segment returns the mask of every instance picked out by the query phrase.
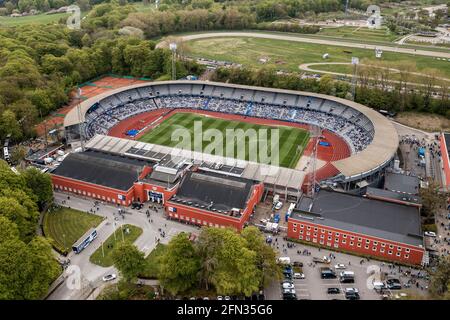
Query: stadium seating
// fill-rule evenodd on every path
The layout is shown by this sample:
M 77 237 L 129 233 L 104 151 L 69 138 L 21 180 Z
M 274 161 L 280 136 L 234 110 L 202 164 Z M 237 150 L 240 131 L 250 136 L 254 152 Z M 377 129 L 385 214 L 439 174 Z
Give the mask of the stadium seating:
M 320 98 L 258 91 L 249 91 L 225 87 L 205 86 L 196 86 L 190 87 L 179 85 L 168 86 L 158 85 L 159 86 L 141 88 L 124 91 L 101 100 L 96 106 L 91 107 L 86 114 L 85 135 L 89 138 L 96 134 L 107 134 L 110 129 L 120 121 L 148 111 L 165 108 L 172 109 L 197 109 L 255 117 L 316 125 L 334 132 L 347 141 L 353 153 L 362 151 L 371 143 L 374 133 L 374 127 L 370 120 L 360 112 L 350 107 L 331 100 L 325 100 Z

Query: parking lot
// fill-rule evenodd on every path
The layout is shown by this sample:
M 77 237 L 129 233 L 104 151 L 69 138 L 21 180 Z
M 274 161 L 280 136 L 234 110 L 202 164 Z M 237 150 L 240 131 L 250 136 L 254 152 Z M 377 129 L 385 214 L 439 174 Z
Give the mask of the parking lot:
M 373 289 L 369 288 L 367 282 L 372 283 L 372 279 L 382 278 L 385 279 L 387 273 L 389 277 L 398 278 L 402 284 L 407 283 L 412 277 L 403 275 L 405 271 L 410 272 L 415 275 L 419 273 L 424 274 L 424 272 L 418 269 L 411 269 L 407 267 L 390 266 L 390 265 L 379 261 L 364 259 L 360 257 L 347 254 L 330 251 L 300 244 L 295 244 L 294 248 L 287 248 L 286 241 L 282 240 L 282 236 L 277 236 L 272 243 L 276 249 L 278 245 L 279 256 L 290 257 L 291 263 L 296 262 L 303 262 L 302 272 L 305 274 L 305 279 L 292 279 L 298 300 L 306 299 L 309 300 L 335 300 L 333 299 L 345 300 L 345 296 L 344 292 L 345 288 L 358 288 L 360 300 L 379 300 L 383 297 Z M 355 283 L 340 283 L 339 278 L 333 279 L 321 279 L 320 267 L 328 267 L 333 270 L 336 264 L 345 264 L 345 271 L 354 271 Z M 400 297 L 400 293 L 413 294 L 414 296 L 426 294 L 427 282 L 423 279 L 419 279 L 416 284 L 411 285 L 411 287 L 400 290 L 386 290 L 386 294 Z M 266 288 L 266 295 L 267 299 L 282 299 L 281 284 L 277 282 Z M 313 257 L 321 257 L 325 256 L 329 257 L 330 252 L 332 256 L 330 264 L 313 263 Z M 379 267 L 380 273 L 380 277 L 371 276 L 370 269 Z M 340 288 L 340 294 L 327 294 L 327 288 Z M 303 254 L 304 250 L 308 250 L 310 254 L 306 255 Z M 336 270 L 337 275 L 344 270 Z

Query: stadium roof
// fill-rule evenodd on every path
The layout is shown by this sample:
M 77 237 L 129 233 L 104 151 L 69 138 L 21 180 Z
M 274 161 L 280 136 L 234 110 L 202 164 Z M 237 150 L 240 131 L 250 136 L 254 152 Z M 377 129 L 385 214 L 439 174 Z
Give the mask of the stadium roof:
M 200 207 L 204 206 L 206 210 L 212 211 L 214 210 L 227 212 L 233 209 L 245 209 L 246 203 L 249 197 L 254 181 L 245 179 L 211 173 L 201 172 L 188 172 L 184 178 L 175 196 L 171 200 L 173 203 L 177 199 L 183 201 L 183 204 Z
M 316 196 L 310 213 L 307 212 L 311 204 L 311 198 L 303 198 L 299 204 L 298 209 L 294 210 L 291 218 L 308 221 L 313 221 L 313 223 L 371 236 L 379 238 L 417 246 L 423 245 L 420 214 L 418 208 L 394 203 L 360 197 L 343 193 L 320 190 Z
M 64 160 L 56 169 L 52 171 L 52 174 L 64 177 L 111 188 L 126 191 L 132 187 L 134 182 L 138 180 L 138 177 L 142 170 L 145 164 L 149 164 L 145 161 L 92 151 L 69 154 Z
M 64 122 L 65 127 L 72 126 L 84 121 L 85 114 L 90 107 L 96 103 L 109 96 L 131 89 L 144 87 L 163 86 L 175 86 L 179 87 L 183 85 L 191 86 L 195 85 L 228 88 L 241 92 L 250 91 L 269 94 L 304 96 L 302 97 L 315 97 L 337 102 L 350 107 L 364 114 L 374 126 L 374 136 L 372 141 L 369 146 L 360 152 L 348 158 L 332 162 L 333 164 L 347 179 L 365 175 L 370 173 L 387 164 L 394 156 L 398 147 L 399 141 L 397 132 L 392 123 L 382 115 L 376 111 L 360 104 L 347 100 L 336 97 L 314 93 L 279 89 L 248 86 L 214 82 L 180 80 L 178 81 L 171 81 L 136 84 L 108 91 L 86 100 L 80 103 L 81 115 L 81 119 L 79 119 L 77 108 L 73 108 L 65 117 Z
M 171 164 L 176 168 L 181 166 L 187 162 L 195 163 L 198 167 L 205 171 L 213 172 L 225 175 L 245 178 L 262 182 L 269 185 L 274 185 L 278 188 L 284 189 L 299 190 L 303 183 L 306 175 L 304 171 L 267 165 L 236 159 L 206 154 L 164 146 L 152 144 L 114 137 L 102 135 L 95 135 L 85 146 L 86 149 L 95 150 L 150 161 L 158 162 L 164 165 Z

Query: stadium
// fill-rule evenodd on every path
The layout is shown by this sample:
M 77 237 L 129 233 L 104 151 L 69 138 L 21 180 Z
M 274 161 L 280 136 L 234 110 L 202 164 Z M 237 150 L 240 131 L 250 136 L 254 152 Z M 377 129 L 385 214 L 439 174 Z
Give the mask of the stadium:
M 247 124 L 251 123 L 258 126 L 282 126 L 286 128 L 298 128 L 305 131 L 308 136 L 317 126 L 322 129 L 321 134 L 308 140 L 301 155 L 291 156 L 298 151 L 294 145 L 300 141 L 293 141 L 291 145 L 281 146 L 291 158 L 285 162 L 281 154 L 280 167 L 284 167 L 276 181 L 255 177 L 275 189 L 286 189 L 282 193 L 287 196 L 297 194 L 299 188 L 311 184 L 313 170 L 316 182 L 324 183 L 338 190 L 354 192 L 369 185 L 376 185 L 382 176 L 384 168 L 390 165 L 398 147 L 398 138 L 394 126 L 383 116 L 369 108 L 351 101 L 325 95 L 294 91 L 253 87 L 229 84 L 195 81 L 170 81 L 139 84 L 107 92 L 84 101 L 67 115 L 64 121 L 67 141 L 79 140 L 81 133 L 84 141 L 89 141 L 96 135 L 103 135 L 152 143 L 153 148 L 169 151 L 168 139 L 151 133 L 155 131 L 168 132 L 167 128 L 181 123 L 185 125 L 193 119 L 186 118 L 194 114 L 198 117 L 205 116 Z M 227 159 L 218 159 L 212 156 L 210 161 L 230 163 L 236 167 L 251 166 L 250 162 Z M 318 151 L 314 155 L 315 145 Z M 311 162 L 313 155 L 316 160 Z

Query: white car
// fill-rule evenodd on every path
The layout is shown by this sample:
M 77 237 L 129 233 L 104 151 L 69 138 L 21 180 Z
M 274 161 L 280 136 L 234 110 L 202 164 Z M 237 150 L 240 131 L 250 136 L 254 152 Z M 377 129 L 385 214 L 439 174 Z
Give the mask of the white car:
M 437 236 L 435 232 L 430 231 L 426 231 L 425 233 L 424 231 L 424 235 L 430 237 L 435 237 Z
M 278 210 L 282 208 L 283 204 L 280 200 L 275 206 L 275 209 Z
M 228 296 L 226 296 L 225 295 L 224 300 L 230 300 L 232 299 Z
M 114 280 L 117 278 L 116 274 L 110 274 L 106 275 L 102 278 L 104 282 L 106 282 Z
M 285 283 L 282 284 L 283 289 L 294 289 L 295 287 L 293 284 L 285 282 Z
M 223 300 L 223 297 L 221 296 L 217 296 L 217 300 Z
M 305 279 L 305 275 L 302 273 L 294 273 L 293 278 L 296 279 Z
M 337 270 L 346 269 L 346 266 L 343 264 L 337 264 L 333 267 Z

